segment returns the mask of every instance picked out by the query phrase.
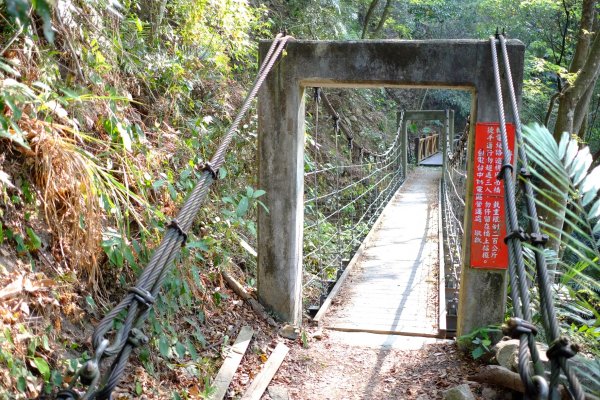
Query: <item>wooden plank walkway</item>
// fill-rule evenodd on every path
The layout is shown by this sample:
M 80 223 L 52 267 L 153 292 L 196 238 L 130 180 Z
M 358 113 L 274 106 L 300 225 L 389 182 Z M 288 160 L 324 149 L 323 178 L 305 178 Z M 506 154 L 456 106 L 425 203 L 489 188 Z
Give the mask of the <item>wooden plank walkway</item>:
M 443 164 L 443 160 L 442 153 L 438 152 L 422 160 L 419 164 L 419 165 L 424 166 L 442 166 Z
M 410 176 L 383 211 L 383 217 L 369 244 L 349 274 L 331 308 L 322 320 L 322 327 L 335 330 L 436 337 L 438 333 L 438 267 L 439 263 L 438 242 L 438 194 L 441 171 L 437 168 L 418 167 Z

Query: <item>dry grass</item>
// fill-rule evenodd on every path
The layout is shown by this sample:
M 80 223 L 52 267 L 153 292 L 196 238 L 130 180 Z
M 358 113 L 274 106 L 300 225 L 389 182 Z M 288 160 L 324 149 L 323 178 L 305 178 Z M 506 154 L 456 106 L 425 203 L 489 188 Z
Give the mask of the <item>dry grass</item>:
M 31 156 L 33 160 L 32 179 L 40 191 L 46 221 L 58 240 L 56 242 L 58 252 L 70 266 L 85 273 L 92 283 L 96 286 L 100 276 L 97 259 L 100 252 L 100 244 L 104 214 L 98 199 L 99 194 L 91 172 L 89 162 L 78 150 L 73 140 L 66 137 L 63 131 L 66 127 L 51 125 L 39 120 L 25 119 L 22 128 L 28 132 L 28 139 L 31 145 Z

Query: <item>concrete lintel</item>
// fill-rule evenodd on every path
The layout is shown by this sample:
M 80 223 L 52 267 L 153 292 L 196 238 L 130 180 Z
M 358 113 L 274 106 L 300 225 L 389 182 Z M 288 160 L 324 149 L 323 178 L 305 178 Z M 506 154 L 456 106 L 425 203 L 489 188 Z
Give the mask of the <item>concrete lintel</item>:
M 442 121 L 446 119 L 446 110 L 405 110 L 405 119 L 408 121 L 420 121 L 437 120 Z
M 498 116 L 489 40 L 378 41 L 309 41 L 299 40 L 288 42 L 285 54 L 269 75 L 259 93 L 259 135 L 258 139 L 259 187 L 267 192 L 264 198 L 268 213 L 259 208 L 258 225 L 258 293 L 260 301 L 282 319 L 294 323 L 301 322 L 303 199 L 304 116 L 304 89 L 311 86 L 328 87 L 392 87 L 468 89 L 473 93 L 472 122 L 493 122 L 498 120 Z M 497 271 L 475 270 L 463 264 L 459 310 L 459 333 L 466 333 L 477 327 L 499 322 L 503 319 L 506 295 L 506 273 Z M 517 95 L 520 100 L 524 54 L 524 46 L 519 40 L 508 40 L 507 44 Z M 468 180 L 466 206 L 468 210 L 472 205 L 472 178 Z M 270 42 L 265 41 L 260 44 L 261 59 L 266 55 Z M 466 264 L 470 259 L 470 250 L 466 241 L 463 245 Z M 465 220 L 465 238 L 470 237 L 471 223 Z M 473 151 L 474 137 L 470 135 L 469 152 Z

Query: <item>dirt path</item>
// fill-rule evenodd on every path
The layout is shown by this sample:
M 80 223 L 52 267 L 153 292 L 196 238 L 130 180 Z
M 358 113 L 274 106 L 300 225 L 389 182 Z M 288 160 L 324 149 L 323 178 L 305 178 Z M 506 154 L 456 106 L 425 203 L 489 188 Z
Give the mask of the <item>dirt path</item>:
M 321 328 L 313 327 L 313 333 L 308 335 L 308 344 L 296 343 L 270 386 L 284 385 L 293 400 L 441 399 L 444 390 L 467 381 L 467 376 L 476 371 L 478 365 L 457 350 L 454 341 L 433 338 L 437 333 L 437 278 L 438 264 L 437 188 L 440 173 L 438 169 L 417 168 L 384 211 L 386 215 L 361 259 L 350 273 L 345 283 L 322 322 Z M 490 393 L 482 394 L 482 387 L 472 382 L 471 387 L 478 398 L 490 398 Z M 391 332 L 415 335 L 421 333 L 422 337 L 391 334 Z M 266 394 L 263 399 L 272 398 Z
M 312 340 L 307 347 L 294 346 L 271 385 L 281 385 L 287 388 L 291 400 L 342 400 L 397 399 L 440 399 L 444 390 L 467 381 L 467 376 L 475 372 L 477 365 L 456 349 L 454 342 L 436 339 L 372 334 L 326 331 L 321 340 Z M 482 387 L 478 384 L 473 383 L 470 387 L 479 400 L 490 398 L 481 395 Z M 272 398 L 267 395 L 262 399 Z

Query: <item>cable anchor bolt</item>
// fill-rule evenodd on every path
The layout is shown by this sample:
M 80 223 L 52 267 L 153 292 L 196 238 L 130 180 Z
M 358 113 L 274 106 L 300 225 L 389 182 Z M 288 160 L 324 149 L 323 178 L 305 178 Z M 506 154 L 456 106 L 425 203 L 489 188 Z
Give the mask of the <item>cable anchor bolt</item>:
M 129 344 L 130 344 L 135 348 L 145 345 L 149 342 L 149 338 L 139 329 L 137 328 L 133 328 L 130 332 L 129 336 L 127 340 Z
M 502 165 L 498 174 L 496 178 L 498 179 L 496 180 L 503 180 L 504 178 L 504 173 L 505 169 L 509 169 L 511 173 L 513 172 L 513 168 L 512 164 L 508 163 Z
M 524 167 L 519 170 L 519 175 L 524 179 L 528 180 L 532 178 L 532 173 L 526 168 Z
M 95 387 L 99 381 L 100 375 L 99 365 L 102 358 L 104 352 L 109 344 L 109 339 L 103 339 L 98 347 L 95 351 L 94 357 L 86 361 L 78 371 L 72 381 L 73 385 L 78 379 L 83 385 L 91 387 Z M 68 388 L 72 390 L 72 387 Z
M 146 308 L 150 308 L 154 304 L 155 300 L 154 296 L 148 291 L 144 289 L 137 287 L 130 287 L 127 292 L 134 294 L 134 298 L 141 304 Z
M 546 234 L 538 233 L 534 232 L 529 234 L 531 244 L 535 245 L 536 246 L 545 246 L 549 239 L 549 236 Z
M 507 244 L 509 239 L 518 239 L 523 242 L 528 241 L 529 237 L 521 227 L 517 227 L 519 228 L 515 230 L 508 234 L 504 239 L 504 243 Z

